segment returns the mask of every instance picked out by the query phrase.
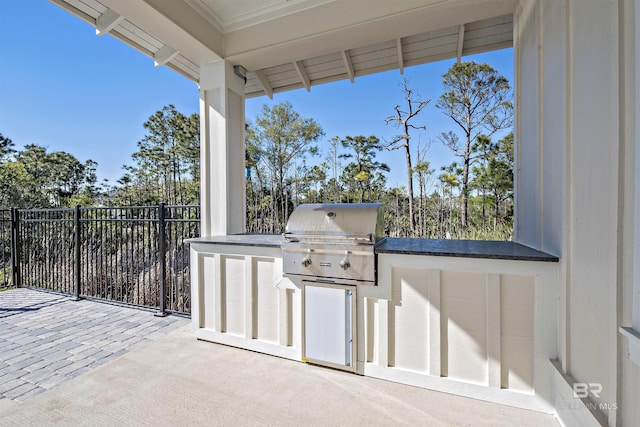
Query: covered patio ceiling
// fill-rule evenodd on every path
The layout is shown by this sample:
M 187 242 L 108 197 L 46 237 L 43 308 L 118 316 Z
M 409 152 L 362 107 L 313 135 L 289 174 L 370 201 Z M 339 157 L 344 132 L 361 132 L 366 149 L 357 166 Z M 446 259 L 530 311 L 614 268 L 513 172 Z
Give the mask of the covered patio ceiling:
M 393 69 L 402 71 L 405 67 L 513 46 L 513 14 L 517 0 L 413 0 L 391 1 L 345 0 L 49 0 L 95 26 L 97 35 L 110 34 L 154 59 L 156 66 L 165 65 L 195 81 L 199 81 L 200 66 L 223 58 L 248 70 L 245 96 L 252 97 L 295 89 L 345 79 L 353 81 L 356 77 Z

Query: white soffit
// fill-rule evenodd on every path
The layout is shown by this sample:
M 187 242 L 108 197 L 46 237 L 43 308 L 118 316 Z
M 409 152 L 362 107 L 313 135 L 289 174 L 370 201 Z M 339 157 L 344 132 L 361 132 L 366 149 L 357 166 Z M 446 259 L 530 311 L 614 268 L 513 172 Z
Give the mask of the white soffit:
M 248 98 L 285 91 L 345 79 L 353 80 L 360 76 L 395 69 L 403 71 L 405 67 L 487 51 L 513 46 L 513 10 L 516 0 L 413 0 L 373 2 L 366 0 L 49 0 L 100 29 L 125 42 L 152 58 L 164 58 L 166 62 L 159 61 L 197 83 L 200 66 L 223 57 L 249 70 L 245 93 Z
M 183 0 L 190 6 L 199 13 L 211 24 L 224 33 L 238 30 L 278 18 L 316 7 L 323 4 L 330 3 L 337 0 L 237 0 L 233 1 L 225 0 Z
M 451 27 L 378 43 L 363 47 L 348 50 L 355 77 L 416 65 L 453 58 L 457 57 L 459 38 L 459 24 Z M 513 46 L 513 20 L 511 14 L 465 24 L 462 48 L 462 56 L 509 47 Z M 351 78 L 341 52 L 335 52 L 298 61 L 298 65 L 302 65 L 310 82 L 310 86 Z M 267 78 L 271 86 L 271 91 L 275 93 L 306 87 L 297 70 L 295 63 L 287 63 L 262 69 L 261 71 Z M 245 92 L 247 98 L 264 95 L 265 91 L 253 72 L 249 72 Z

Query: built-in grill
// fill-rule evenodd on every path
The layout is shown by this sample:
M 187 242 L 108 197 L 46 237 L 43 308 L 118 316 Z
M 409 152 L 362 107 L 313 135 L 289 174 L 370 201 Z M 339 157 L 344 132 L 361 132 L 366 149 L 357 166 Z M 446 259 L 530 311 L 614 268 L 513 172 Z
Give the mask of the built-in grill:
M 288 221 L 282 245 L 283 257 L 283 273 L 302 289 L 303 299 L 303 337 L 302 354 L 305 361 L 359 373 L 357 358 L 357 289 L 359 285 L 376 286 L 376 268 L 375 245 L 383 239 L 383 219 L 380 203 L 360 204 L 300 204 L 292 213 Z
M 289 218 L 284 235 L 283 252 L 283 271 L 286 276 L 302 277 L 308 280 L 333 281 L 352 285 L 363 284 L 375 285 L 376 271 L 374 246 L 383 239 L 383 219 L 380 203 L 367 203 L 353 204 L 345 203 L 343 204 L 304 204 L 297 207 Z

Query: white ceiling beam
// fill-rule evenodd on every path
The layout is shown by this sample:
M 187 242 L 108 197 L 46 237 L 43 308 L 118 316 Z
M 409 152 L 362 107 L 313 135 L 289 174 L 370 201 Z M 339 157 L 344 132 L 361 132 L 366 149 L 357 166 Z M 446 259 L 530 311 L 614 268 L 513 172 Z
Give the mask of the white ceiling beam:
M 273 89 L 267 77 L 262 70 L 255 70 L 254 73 L 263 88 L 263 89 L 270 99 L 273 99 Z
M 464 23 L 459 26 L 457 53 L 456 52 L 457 63 L 460 63 L 462 55 L 464 43 L 465 27 Z
M 402 47 L 402 41 L 401 37 L 396 39 L 397 44 L 397 48 L 398 60 L 400 74 L 404 74 L 404 57 Z
M 307 73 L 304 65 L 302 61 L 296 61 L 295 60 L 294 65 L 303 84 L 307 91 L 308 92 L 310 92 L 310 79 Z
M 168 45 L 164 45 L 162 48 L 157 51 L 154 55 L 154 66 L 158 67 L 166 64 L 177 56 L 179 52 Z
M 117 25 L 124 20 L 124 16 L 123 16 L 108 8 L 105 12 L 96 19 L 96 35 L 101 36 L 110 32 Z
M 355 74 L 350 54 L 345 50 L 344 50 L 340 53 L 342 53 L 342 57 L 351 83 L 354 83 Z

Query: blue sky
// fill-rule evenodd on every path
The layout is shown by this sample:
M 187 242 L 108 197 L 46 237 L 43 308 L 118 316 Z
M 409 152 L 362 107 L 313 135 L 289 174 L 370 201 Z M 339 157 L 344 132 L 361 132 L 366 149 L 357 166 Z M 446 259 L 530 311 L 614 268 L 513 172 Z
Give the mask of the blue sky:
M 196 84 L 166 67 L 154 67 L 153 60 L 110 36 L 96 36 L 93 27 L 45 0 L 0 0 L 0 133 L 12 139 L 18 148 L 28 144 L 44 145 L 50 151 L 67 151 L 82 161 L 91 159 L 97 162 L 99 179 L 109 179 L 113 184 L 123 175 L 122 165 L 131 163 L 130 156 L 137 148 L 136 143 L 144 137 L 143 123 L 156 111 L 169 104 L 175 105 L 178 110 L 187 115 L 198 112 L 198 89 Z M 403 77 L 410 79 L 411 87 L 424 98 L 432 98 L 432 103 L 416 118 L 415 125 L 426 125 L 427 131 L 416 132 L 413 141 L 432 142 L 426 157 L 436 169 L 455 160 L 436 138 L 440 132 L 454 129 L 452 120 L 445 117 L 433 106 L 441 92 L 441 76 L 454 62 L 450 60 L 407 68 L 403 76 L 397 70 L 356 78 L 355 84 L 345 81 L 312 87 L 310 94 L 303 89 L 274 95 L 274 100 L 263 97 L 248 99 L 246 103 L 246 118 L 252 122 L 264 103 L 271 105 L 288 100 L 302 116 L 315 118 L 326 132 L 325 142 L 335 136 L 375 135 L 381 139 L 391 138 L 397 130 L 385 124 L 385 118 L 392 114 L 394 105 L 402 105 L 403 95 L 400 86 Z M 488 63 L 513 82 L 513 57 L 510 49 L 462 58 Z M 388 185 L 405 185 L 404 153 L 398 151 L 380 153 L 377 158 L 392 167 L 388 177 Z

